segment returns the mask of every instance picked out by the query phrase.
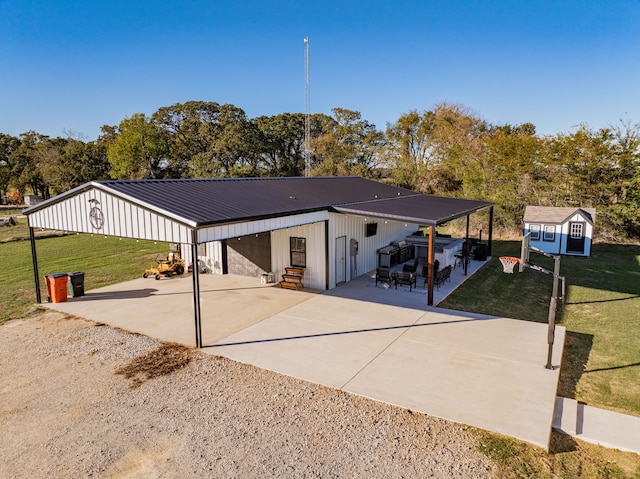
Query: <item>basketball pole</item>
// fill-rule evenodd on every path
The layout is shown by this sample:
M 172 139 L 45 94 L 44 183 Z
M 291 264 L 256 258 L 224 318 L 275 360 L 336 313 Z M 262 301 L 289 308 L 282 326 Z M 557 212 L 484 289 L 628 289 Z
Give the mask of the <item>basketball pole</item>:
M 549 306 L 548 317 L 548 335 L 547 339 L 548 345 L 547 361 L 544 368 L 553 369 L 552 360 L 553 348 L 555 337 L 555 328 L 557 308 L 557 304 L 559 297 L 564 303 L 565 295 L 565 277 L 560 275 L 560 264 L 561 256 L 548 253 L 529 245 L 524 237 L 521 253 L 520 272 L 524 271 L 525 267 L 553 276 L 553 288 Z M 553 272 L 546 269 L 529 261 L 529 255 L 531 251 L 554 259 L 554 268 Z M 558 297 L 559 281 L 562 280 L 562 296 Z
M 553 369 L 552 362 L 552 357 L 555 334 L 555 326 L 557 305 L 558 293 L 558 287 L 560 276 L 559 274 L 560 270 L 560 256 L 553 256 L 554 260 L 553 285 L 553 289 L 549 307 L 548 322 L 548 351 L 546 367 L 548 369 Z

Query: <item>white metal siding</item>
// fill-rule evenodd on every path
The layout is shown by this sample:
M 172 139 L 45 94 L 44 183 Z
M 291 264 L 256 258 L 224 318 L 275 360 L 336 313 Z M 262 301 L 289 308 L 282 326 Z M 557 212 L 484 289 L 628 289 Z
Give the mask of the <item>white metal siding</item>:
M 356 276 L 365 274 L 377 267 L 378 261 L 377 250 L 395 241 L 401 241 L 418 229 L 419 225 L 360 216 L 329 213 L 329 289 L 335 287 L 335 239 L 342 236 L 347 236 L 347 266 L 346 277 L 347 281 L 351 281 L 352 260 L 350 256 L 350 240 L 355 239 L 359 245 L 358 255 L 356 257 Z M 378 223 L 376 236 L 365 237 L 366 223 Z
M 198 230 L 198 242 L 202 243 L 227 239 L 292 227 L 307 224 L 323 221 L 327 219 L 328 212 L 324 211 L 286 216 L 262 220 L 207 227 Z
M 280 280 L 284 267 L 290 265 L 290 237 L 305 237 L 307 241 L 307 266 L 305 286 L 320 289 L 325 289 L 326 267 L 328 253 L 329 277 L 329 288 L 335 287 L 335 238 L 346 235 L 347 256 L 346 281 L 351 280 L 352 261 L 349 255 L 351 238 L 359 242 L 359 251 L 356 257 L 356 275 L 362 275 L 376 268 L 378 263 L 377 250 L 393 242 L 403 240 L 417 229 L 419 225 L 385 220 L 379 220 L 352 215 L 323 212 L 320 214 L 316 213 L 264 220 L 249 223 L 247 229 L 229 228 L 237 225 L 226 225 L 208 229 L 205 235 L 199 235 L 200 241 L 218 234 L 221 239 L 232 238 L 246 230 L 248 235 L 271 230 L 272 269 L 276 276 L 276 280 Z M 208 243 L 212 246 L 207 251 L 207 265 L 212 273 L 222 274 L 222 258 L 220 241 Z M 317 221 L 307 225 L 302 224 L 315 218 L 329 219 L 329 236 L 328 245 L 329 251 L 325 253 L 324 221 Z M 378 223 L 376 235 L 365 238 L 365 225 L 368 221 Z M 297 223 L 303 225 L 281 228 L 285 223 Z
M 29 225 L 38 228 L 87 233 L 101 234 L 105 235 L 177 243 L 191 243 L 190 228 L 156 214 L 129 202 L 97 189 L 91 189 L 44 208 L 29 215 Z M 91 223 L 89 217 L 90 210 L 93 205 L 89 200 L 97 200 L 104 217 L 104 223 L 101 229 L 96 229 Z
M 209 270 L 212 274 L 223 274 L 222 247 L 222 241 L 215 241 L 213 242 L 206 243 L 207 247 L 207 252 L 206 263 Z
M 191 244 L 181 244 L 180 247 L 181 251 L 181 256 L 184 260 L 188 268 L 188 265 L 192 264 Z
M 326 286 L 326 262 L 325 239 L 325 223 L 321 222 L 277 230 L 271 233 L 271 262 L 276 281 L 280 281 L 285 267 L 290 265 L 290 237 L 302 237 L 306 239 L 306 261 L 307 265 L 305 270 L 304 283 L 305 287 L 324 290 Z

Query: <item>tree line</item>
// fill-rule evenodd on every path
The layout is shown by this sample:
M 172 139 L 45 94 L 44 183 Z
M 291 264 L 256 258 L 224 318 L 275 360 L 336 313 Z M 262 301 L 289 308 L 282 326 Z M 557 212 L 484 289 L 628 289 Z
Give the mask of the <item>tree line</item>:
M 311 173 L 315 176 L 356 175 L 387 182 L 427 194 L 444 195 L 491 201 L 496 204 L 496 226 L 506 228 L 520 228 L 525 205 L 592 207 L 597 208 L 598 228 L 613 238 L 640 238 L 640 125 L 622 120 L 618 125 L 594 130 L 585 125 L 578 126 L 574 132 L 543 136 L 537 134 L 533 123 L 494 125 L 462 106 L 442 103 L 427 111 L 409 111 L 383 131 L 361 117 L 360 112 L 334 107 L 331 115 L 313 114 L 310 118 L 311 142 Z M 160 108 L 150 116 L 138 113 L 124 119 L 118 125 L 102 127 L 99 139 L 87 142 L 71 135 L 53 138 L 30 131 L 16 137 L 0 132 L 0 196 L 23 195 L 30 192 L 47 198 L 92 180 L 126 179 L 283 176 L 302 176 L 305 169 L 305 115 L 299 112 L 248 118 L 242 108 L 213 102 L 192 101 Z

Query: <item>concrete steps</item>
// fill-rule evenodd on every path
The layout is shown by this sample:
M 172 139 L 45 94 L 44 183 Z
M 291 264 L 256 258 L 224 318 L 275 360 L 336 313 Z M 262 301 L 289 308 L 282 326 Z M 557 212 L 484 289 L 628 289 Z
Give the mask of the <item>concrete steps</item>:
M 557 397 L 554 416 L 553 427 L 580 440 L 619 450 L 640 454 L 640 417 L 626 415 L 589 406 L 570 398 Z

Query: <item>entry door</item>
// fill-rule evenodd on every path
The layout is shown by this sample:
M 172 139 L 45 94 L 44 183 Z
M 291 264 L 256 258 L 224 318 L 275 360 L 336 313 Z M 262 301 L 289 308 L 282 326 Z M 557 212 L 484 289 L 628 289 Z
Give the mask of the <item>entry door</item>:
M 342 283 L 346 281 L 346 236 L 336 238 L 335 251 L 335 258 L 336 284 Z
M 584 235 L 585 227 L 585 223 L 581 222 L 571 222 L 569 225 L 569 236 L 567 242 L 567 252 L 576 253 L 584 253 L 585 240 Z

